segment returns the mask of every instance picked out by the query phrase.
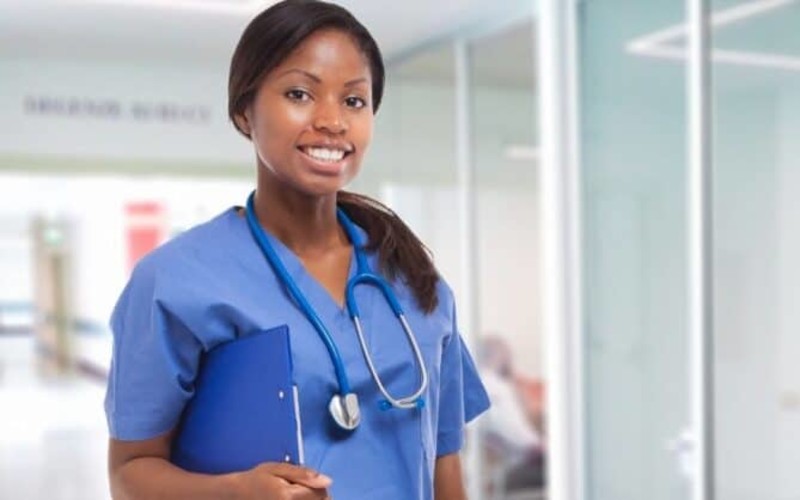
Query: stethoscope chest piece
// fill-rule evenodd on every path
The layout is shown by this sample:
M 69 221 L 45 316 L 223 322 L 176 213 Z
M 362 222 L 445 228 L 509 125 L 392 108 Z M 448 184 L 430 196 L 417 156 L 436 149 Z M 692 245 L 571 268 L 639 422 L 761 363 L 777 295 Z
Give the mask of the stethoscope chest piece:
M 346 430 L 353 430 L 360 424 L 360 410 L 357 395 L 354 393 L 348 393 L 343 396 L 339 394 L 334 394 L 329 403 L 329 412 L 338 426 Z

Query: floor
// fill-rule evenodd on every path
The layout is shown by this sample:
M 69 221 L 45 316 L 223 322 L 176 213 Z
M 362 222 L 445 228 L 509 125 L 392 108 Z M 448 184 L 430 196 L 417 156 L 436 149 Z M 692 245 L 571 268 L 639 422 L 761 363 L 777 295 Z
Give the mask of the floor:
M 102 405 L 105 388 L 102 383 L 76 374 L 57 376 L 44 373 L 47 367 L 42 367 L 37 360 L 32 337 L 27 335 L 0 335 L 0 499 L 51 500 L 104 500 L 109 498 L 106 473 L 106 454 L 107 436 Z

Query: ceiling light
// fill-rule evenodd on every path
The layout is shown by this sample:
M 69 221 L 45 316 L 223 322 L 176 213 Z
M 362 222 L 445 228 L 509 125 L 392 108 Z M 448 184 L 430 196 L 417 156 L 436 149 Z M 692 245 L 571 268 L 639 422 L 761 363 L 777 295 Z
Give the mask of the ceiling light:
M 626 48 L 629 53 L 642 56 L 676 60 L 683 60 L 687 58 L 687 49 L 679 44 L 687 37 L 687 25 L 679 24 L 637 38 L 628 43 Z M 795 71 L 800 71 L 800 57 L 766 53 L 712 49 L 711 56 L 713 62 L 744 66 L 750 66 Z M 750 19 L 796 3 L 797 0 L 758 0 L 714 13 L 711 17 L 710 23 L 713 28 L 719 28 L 742 22 Z
M 540 157 L 540 149 L 535 146 L 512 144 L 507 146 L 504 151 L 504 154 L 507 159 L 517 161 L 537 161 Z

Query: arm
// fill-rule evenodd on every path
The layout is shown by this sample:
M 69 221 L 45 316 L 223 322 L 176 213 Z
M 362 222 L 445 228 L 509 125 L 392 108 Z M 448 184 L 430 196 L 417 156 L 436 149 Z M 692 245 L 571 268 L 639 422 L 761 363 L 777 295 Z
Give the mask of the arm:
M 462 470 L 459 453 L 444 455 L 437 458 L 435 466 L 434 487 L 434 498 L 438 500 L 466 500 L 467 498 L 463 482 Z
M 171 464 L 169 458 L 173 432 L 152 439 L 139 441 L 122 441 L 111 439 L 109 445 L 109 476 L 112 498 L 119 500 L 161 500 L 190 498 L 199 500 L 208 499 L 263 499 L 278 498 L 319 499 L 329 498 L 326 488 L 332 483 L 329 478 L 309 469 L 288 464 L 263 464 L 246 472 L 221 475 L 210 475 L 190 473 Z

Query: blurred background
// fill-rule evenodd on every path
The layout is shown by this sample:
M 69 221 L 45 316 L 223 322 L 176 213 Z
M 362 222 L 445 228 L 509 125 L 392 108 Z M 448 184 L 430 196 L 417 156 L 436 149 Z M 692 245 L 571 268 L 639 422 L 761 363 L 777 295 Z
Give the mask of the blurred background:
M 693 385 L 689 320 L 688 187 L 691 123 L 687 85 L 687 3 L 682 0 L 497 0 L 403 1 L 351 0 L 341 1 L 373 32 L 387 58 L 387 89 L 364 170 L 350 188 L 385 201 L 403 217 L 432 250 L 438 267 L 457 293 L 461 328 L 477 360 L 495 406 L 471 428 L 464 462 L 471 499 L 699 500 L 691 486 L 697 475 L 691 420 Z M 133 265 L 147 252 L 182 231 L 244 201 L 255 180 L 251 146 L 228 124 L 226 96 L 228 62 L 243 27 L 269 2 L 249 0 L 0 0 L 0 499 L 107 500 L 106 430 L 102 406 L 111 345 L 107 319 Z M 800 328 L 800 70 L 800 0 L 716 0 L 710 3 L 711 54 L 703 61 L 711 71 L 713 180 L 712 287 L 713 349 L 707 366 L 714 379 L 707 403 L 713 408 L 712 482 L 721 500 L 800 500 Z M 543 81 L 570 90 L 576 108 L 562 120 L 575 124 L 578 184 L 571 203 L 580 207 L 576 256 L 568 265 L 580 271 L 577 338 L 547 327 L 545 298 L 560 286 L 543 257 L 553 236 L 541 222 L 549 207 L 541 175 L 561 170 L 542 155 L 543 124 L 554 124 L 550 102 L 541 93 Z M 567 420 L 547 387 L 565 387 L 551 357 L 553 345 L 573 340 L 579 351 L 571 363 L 579 378 L 566 385 L 579 417 Z M 574 85 L 541 59 L 554 21 L 573 25 L 576 50 L 560 63 L 574 68 Z M 573 472 L 580 497 L 547 487 L 552 462 Z M 565 453 L 562 440 L 547 439 L 556 430 L 572 436 L 578 453 Z

